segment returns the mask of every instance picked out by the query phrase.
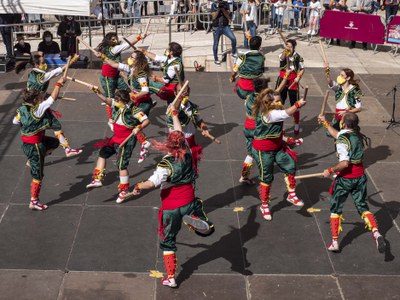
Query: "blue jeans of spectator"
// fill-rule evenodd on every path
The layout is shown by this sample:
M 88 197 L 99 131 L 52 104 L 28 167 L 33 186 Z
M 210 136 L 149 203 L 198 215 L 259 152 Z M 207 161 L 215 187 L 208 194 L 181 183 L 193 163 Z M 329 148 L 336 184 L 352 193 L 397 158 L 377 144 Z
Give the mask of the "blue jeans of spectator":
M 299 15 L 300 15 L 299 11 L 294 11 L 294 15 L 295 27 L 298 28 L 299 26 Z M 293 27 L 293 23 L 292 23 L 291 23 L 290 27 Z M 293 19 L 290 21 L 292 22 Z
M 278 26 L 277 26 L 281 31 L 283 27 L 283 19 L 284 15 L 277 15 L 277 18 Z
M 257 35 L 256 28 L 257 28 L 255 23 L 252 21 L 247 21 L 247 28 L 251 36 L 253 37 Z M 249 49 L 249 42 L 245 34 L 244 35 L 244 47 L 248 49 Z M 243 33 L 245 30 L 244 25 L 243 27 Z
M 395 16 L 397 14 L 399 6 L 397 5 L 387 5 L 385 6 L 386 18 L 386 22 L 387 24 L 391 15 Z
M 218 48 L 219 42 L 221 35 L 225 35 L 226 36 L 231 40 L 232 50 L 232 54 L 236 54 L 237 53 L 236 44 L 236 39 L 232 31 L 229 26 L 221 26 L 219 27 L 214 27 L 213 30 L 213 48 L 214 60 L 217 61 L 218 59 Z
M 128 0 L 128 4 L 127 8 L 128 12 L 128 16 L 131 17 L 132 15 L 132 5 L 133 7 L 133 13 L 135 20 L 134 18 L 134 23 L 138 23 L 141 21 L 138 19 L 140 15 L 139 8 L 139 4 L 137 0 Z
M 271 28 L 275 28 L 276 16 L 276 7 L 273 5 L 270 6 L 271 22 Z

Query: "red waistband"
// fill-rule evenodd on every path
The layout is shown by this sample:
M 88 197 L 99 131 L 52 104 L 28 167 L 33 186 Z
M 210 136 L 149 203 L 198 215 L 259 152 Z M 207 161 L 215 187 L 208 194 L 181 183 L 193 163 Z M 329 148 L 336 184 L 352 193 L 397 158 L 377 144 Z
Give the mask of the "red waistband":
M 195 197 L 193 184 L 190 183 L 185 185 L 173 186 L 169 188 L 161 190 L 161 197 L 162 203 L 161 210 L 172 210 L 186 205 L 192 202 Z
M 362 161 L 361 163 L 357 164 L 349 164 L 349 166 L 345 169 L 341 171 L 338 175 L 339 177 L 350 178 L 357 178 L 362 176 L 363 174 L 364 176 L 364 169 Z
M 137 107 L 140 103 L 145 103 L 153 101 L 151 99 L 150 94 L 147 94 L 138 98 L 135 98 L 134 102 Z
M 252 145 L 255 150 L 264 151 L 276 151 L 281 149 L 283 143 L 281 135 L 280 137 L 271 139 L 266 139 L 260 140 L 254 139 Z
M 293 71 L 289 74 L 288 81 L 293 80 L 297 77 L 297 73 L 294 71 Z M 279 75 L 281 78 L 285 78 L 284 77 L 286 73 L 286 70 L 281 70 Z
M 291 72 L 287 80 L 286 87 L 287 87 L 291 86 L 290 90 L 298 90 L 298 83 L 293 84 L 295 79 L 296 79 L 297 75 L 297 73 L 293 71 L 294 72 Z M 281 69 L 280 73 L 280 77 L 283 78 L 284 78 L 286 71 L 282 71 Z
M 342 119 L 342 116 L 338 114 L 336 114 L 335 117 L 335 119 L 340 120 Z M 340 109 L 336 108 L 336 112 L 347 111 L 347 109 Z
M 29 144 L 33 144 L 40 143 L 43 139 L 44 135 L 44 131 L 41 131 L 37 133 L 36 134 L 31 136 L 27 136 L 21 135 L 21 140 L 25 143 Z
M 119 73 L 118 69 L 114 68 L 107 64 L 103 64 L 102 67 L 102 72 L 101 74 L 106 77 L 110 77 L 113 78 L 117 77 Z
M 237 83 L 236 85 L 242 89 L 248 91 L 255 91 L 254 85 L 253 84 L 253 80 L 251 79 L 240 78 Z
M 130 129 L 123 125 L 120 125 L 116 123 L 113 124 L 114 130 L 114 134 L 110 140 L 109 143 L 110 145 L 117 144 L 119 145 L 120 144 L 132 133 L 132 129 Z
M 256 128 L 255 121 L 254 119 L 250 119 L 250 118 L 246 116 L 245 122 L 244 125 L 245 128 L 248 129 L 254 130 Z

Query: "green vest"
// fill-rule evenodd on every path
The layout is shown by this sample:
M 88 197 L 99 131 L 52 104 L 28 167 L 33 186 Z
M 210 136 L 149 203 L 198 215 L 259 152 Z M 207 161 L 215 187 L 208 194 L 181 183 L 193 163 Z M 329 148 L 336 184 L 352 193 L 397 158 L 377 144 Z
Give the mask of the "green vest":
M 363 150 L 364 146 L 362 140 L 355 132 L 351 131 L 347 132 L 339 135 L 338 139 L 336 140 L 335 144 L 343 144 L 347 145 L 347 147 L 349 154 L 349 162 L 353 164 L 357 164 L 361 162 L 363 158 L 364 152 Z M 339 157 L 338 153 L 337 152 L 337 157 Z
M 359 87 L 360 86 L 353 86 L 347 93 L 347 100 L 346 102 L 349 108 L 355 108 L 356 103 L 360 101 L 360 97 L 363 96 L 363 95 Z M 343 90 L 342 86 L 340 85 L 339 85 L 337 90 L 335 93 L 335 101 L 339 103 L 346 94 Z
M 147 76 L 146 72 L 142 71 L 141 71 L 135 76 L 129 76 L 128 78 L 128 82 L 131 88 L 133 88 L 137 93 L 141 92 L 142 88 L 138 80 L 138 78 L 142 77 L 146 77 Z
M 252 115 L 252 108 L 255 102 L 256 98 L 258 94 L 259 93 L 252 93 L 247 96 L 245 104 L 246 116 L 247 118 L 255 120 L 253 119 L 255 119 Z
M 31 136 L 36 134 L 41 131 L 48 129 L 52 126 L 52 114 L 48 109 L 41 118 L 37 118 L 33 113 L 38 109 L 38 105 L 34 106 L 25 102 L 24 104 L 17 109 L 17 113 L 19 113 L 21 125 L 21 134 L 25 136 Z
M 106 50 L 104 54 L 106 55 L 106 57 L 112 60 L 117 62 L 121 62 L 121 53 L 114 54 L 111 52 L 111 48 L 112 50 L 113 46 L 111 46 L 107 49 Z M 104 59 L 102 62 L 102 64 L 107 64 Z
M 283 130 L 283 126 L 284 122 L 266 123 L 263 118 L 263 114 L 259 113 L 256 118 L 256 128 L 254 132 L 254 139 L 260 140 L 267 139 L 278 138 L 281 134 Z
M 247 79 L 252 79 L 257 78 L 263 75 L 264 71 L 264 63 L 265 59 L 263 54 L 259 52 L 248 52 L 239 58 L 243 61 L 242 62 L 239 67 L 238 74 L 239 77 Z
M 178 83 L 178 77 L 176 76 L 173 77 L 175 78 L 169 78 L 168 74 L 167 73 L 168 68 L 172 66 L 179 66 L 179 76 L 181 81 L 183 82 L 185 79 L 185 77 L 183 65 L 181 57 L 179 57 L 168 63 L 168 59 L 162 66 L 163 76 L 169 79 L 170 81 L 170 83 Z
M 38 90 L 43 92 L 47 91 L 49 85 L 49 81 L 45 82 L 43 82 L 44 77 L 45 73 L 42 73 L 37 71 L 33 69 L 29 74 L 28 76 L 27 83 L 27 89 L 30 90 Z
M 300 67 L 300 62 L 304 62 L 304 60 L 296 51 L 293 56 L 293 60 L 294 70 L 296 73 L 299 71 Z M 286 59 L 282 61 L 280 61 L 280 69 L 281 71 L 285 71 L 287 68 L 287 61 Z
M 197 174 L 194 168 L 192 161 L 192 156 L 189 149 L 188 151 L 190 152 L 185 154 L 184 160 L 180 161 L 176 161 L 174 157 L 168 156 L 169 155 L 164 156 L 160 163 L 157 165 L 158 167 L 167 168 L 171 171 L 171 175 L 169 178 L 168 182 L 177 185 L 183 185 L 191 183 L 195 181 Z
M 192 120 L 196 121 L 196 118 L 199 113 L 198 107 L 199 106 L 189 101 L 188 100 L 186 105 L 190 106 L 190 108 L 188 112 L 183 109 L 181 108 L 178 114 L 178 118 L 180 122 L 182 127 L 184 127 L 188 125 Z M 173 128 L 173 121 L 171 116 L 167 115 L 166 118 L 167 125 L 169 128 Z M 187 115 L 189 111 L 192 115 Z
M 130 129 L 132 129 L 141 124 L 141 122 L 133 116 L 142 111 L 141 110 L 141 109 L 137 107 L 132 103 L 129 107 L 125 107 L 122 111 L 116 107 L 115 106 L 113 107 L 112 116 L 113 121 L 116 122 L 121 114 L 122 116 L 122 121 L 124 125 L 125 126 Z

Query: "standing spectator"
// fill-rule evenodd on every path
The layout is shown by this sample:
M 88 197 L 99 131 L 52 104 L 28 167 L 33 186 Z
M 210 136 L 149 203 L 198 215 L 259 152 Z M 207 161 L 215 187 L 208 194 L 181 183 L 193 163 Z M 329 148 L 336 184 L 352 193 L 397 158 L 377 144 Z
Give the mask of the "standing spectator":
M 330 9 L 336 11 L 347 11 L 346 0 L 331 0 L 329 4 Z M 336 41 L 336 44 L 340 46 L 340 41 L 338 38 Z M 333 40 L 334 39 L 331 39 L 331 43 Z
M 270 0 L 269 3 L 270 7 L 271 21 L 270 26 L 271 24 L 271 30 L 270 34 L 274 34 L 277 23 L 276 9 L 275 4 L 278 0 Z
M 253 37 L 257 35 L 257 8 L 255 0 L 246 0 L 242 5 L 240 12 L 241 15 L 245 16 L 246 23 L 246 27 L 245 28 L 244 23 L 242 27 L 244 34 L 244 47 L 248 49 L 249 47 L 249 40 Z M 247 31 L 246 33 L 245 29 L 247 26 Z
M 309 35 L 316 35 L 318 30 L 317 31 L 317 26 L 319 18 L 320 11 L 321 9 L 321 5 L 320 1 L 316 0 L 312 0 L 309 7 L 310 11 L 309 16 L 309 31 L 306 33 Z
M 229 4 L 225 1 L 220 0 L 212 3 L 211 14 L 212 18 L 213 34 L 213 47 L 214 61 L 216 65 L 220 65 L 220 62 L 218 58 L 218 50 L 219 40 L 221 35 L 225 35 L 231 40 L 232 50 L 232 55 L 235 56 L 237 55 L 236 43 L 236 39 L 233 33 L 230 28 L 229 23 L 231 22 L 231 18 L 232 14 L 229 10 Z
M 53 36 L 51 32 L 49 31 L 45 31 L 43 34 L 43 41 L 39 43 L 38 48 L 39 55 L 44 56 L 42 55 L 49 54 L 56 54 L 60 53 L 60 48 L 57 42 L 53 41 Z
M 155 0 L 157 1 L 153 1 L 154 11 L 154 15 L 158 15 L 159 13 L 158 9 L 160 4 L 160 6 L 165 4 L 162 2 L 164 1 L 159 1 Z M 164 13 L 165 12 L 161 13 L 164 14 Z
M 76 37 L 81 35 L 82 34 L 81 30 L 80 25 L 77 21 L 76 23 L 74 16 L 65 16 L 63 21 L 60 23 L 57 31 L 57 35 L 59 35 L 61 39 L 61 50 L 64 51 L 68 52 L 68 55 L 73 56 L 76 52 Z
M 290 27 L 293 28 L 296 30 L 300 29 L 299 28 L 299 19 L 301 11 L 303 7 L 303 5 L 302 1 L 298 0 L 293 0 L 292 4 L 293 6 L 294 15 L 294 19 L 291 19 L 289 28 Z M 294 25 L 294 21 L 295 23 L 295 28 Z
M 133 23 L 140 23 L 140 19 L 139 4 L 137 0 L 126 0 L 128 1 L 127 4 L 128 17 L 131 18 L 132 16 L 132 6 L 133 8 L 133 14 L 134 18 Z M 132 20 L 131 23 L 132 25 Z
M 385 10 L 386 18 L 386 23 L 387 25 L 391 16 L 396 16 L 399 6 L 399 1 L 397 0 L 382 0 L 382 3 L 381 8 Z
M 372 10 L 372 0 L 351 0 L 349 9 L 353 12 L 358 13 L 370 14 Z M 356 41 L 351 41 L 351 45 L 348 47 L 352 50 L 355 46 Z M 367 42 L 363 42 L 362 44 L 363 50 L 367 50 Z
M 148 14 L 148 10 L 147 6 L 148 4 L 148 0 L 141 0 L 141 5 L 140 12 L 141 16 L 147 16 Z M 143 13 L 144 11 L 144 15 Z
M 0 31 L 2 36 L 3 43 L 5 44 L 7 56 L 10 58 L 13 58 L 12 39 L 12 27 L 8 26 L 9 27 L 0 27 Z M 2 25 L 13 24 L 14 22 L 14 15 L 12 14 L 0 14 L 0 24 Z
M 274 5 L 276 9 L 277 20 L 278 24 L 278 29 L 281 30 L 283 29 L 283 19 L 286 5 L 286 1 L 284 0 L 278 0 Z

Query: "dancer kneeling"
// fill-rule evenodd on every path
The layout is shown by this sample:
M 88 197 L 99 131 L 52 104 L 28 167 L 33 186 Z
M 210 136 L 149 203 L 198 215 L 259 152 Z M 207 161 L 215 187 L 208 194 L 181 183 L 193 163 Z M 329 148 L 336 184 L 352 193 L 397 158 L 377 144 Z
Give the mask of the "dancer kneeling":
M 253 149 L 253 158 L 255 158 L 259 169 L 260 177 L 260 197 L 262 204 L 260 208 L 264 219 L 270 221 L 272 217 L 269 207 L 270 197 L 270 188 L 273 181 L 273 170 L 274 162 L 276 162 L 285 175 L 285 180 L 288 192 L 287 201 L 296 206 L 300 207 L 304 205 L 303 201 L 298 198 L 295 191 L 296 185 L 295 175 L 296 167 L 296 159 L 295 155 L 286 145 L 282 140 L 283 132 L 283 121 L 293 115 L 298 109 L 307 103 L 302 99 L 298 101 L 288 109 L 284 110 L 282 104 L 274 99 L 273 89 L 264 89 L 257 97 L 253 109 L 252 114 L 256 121 L 256 128 L 254 132 Z
M 165 267 L 167 274 L 167 278 L 162 278 L 162 284 L 171 287 L 178 287 L 175 280 L 176 264 L 176 254 L 177 248 L 175 243 L 176 237 L 180 230 L 182 221 L 192 230 L 200 236 L 208 236 L 214 232 L 214 225 L 209 221 L 207 216 L 204 211 L 202 200 L 195 196 L 194 189 L 194 185 L 197 174 L 194 161 L 189 147 L 186 143 L 178 117 L 178 113 L 174 108 L 169 110 L 173 121 L 175 130 L 169 133 L 167 141 L 161 143 L 153 142 L 156 148 L 166 153 L 157 167 L 153 174 L 147 181 L 136 184 L 133 194 L 138 196 L 142 190 L 161 186 L 161 198 L 162 202 L 159 214 L 159 233 L 161 237 L 160 247 L 163 251 Z
M 117 165 L 119 169 L 120 179 L 120 183 L 118 186 L 119 195 L 116 201 L 118 203 L 122 203 L 129 188 L 129 174 L 127 169 L 131 156 L 136 144 L 137 140 L 136 136 L 141 130 L 149 125 L 149 121 L 147 117 L 130 99 L 129 91 L 123 90 L 117 90 L 114 99 L 107 98 L 97 90 L 94 90 L 97 95 L 101 99 L 112 108 L 112 115 L 114 127 L 114 134 L 111 139 L 106 142 L 101 149 L 99 153 L 99 157 L 93 175 L 93 181 L 85 187 L 90 188 L 102 187 L 102 181 L 105 176 L 106 159 L 117 153 Z M 131 135 L 131 132 L 135 134 L 120 148 L 120 144 Z M 93 85 L 89 87 L 93 90 Z

